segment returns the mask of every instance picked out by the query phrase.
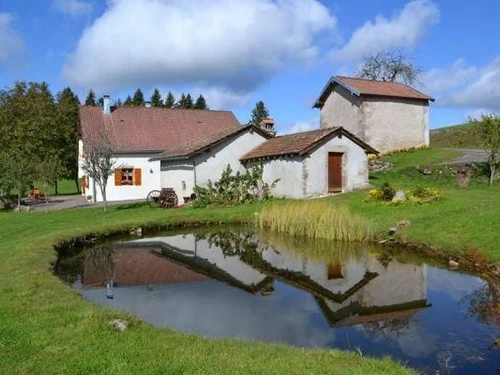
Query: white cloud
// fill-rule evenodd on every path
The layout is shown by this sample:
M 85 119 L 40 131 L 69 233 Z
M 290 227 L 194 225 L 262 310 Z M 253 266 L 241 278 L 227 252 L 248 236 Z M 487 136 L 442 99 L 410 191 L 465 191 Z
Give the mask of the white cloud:
M 18 67 L 20 60 L 24 59 L 25 51 L 25 44 L 21 36 L 16 31 L 11 28 L 11 24 L 13 20 L 13 16 L 11 14 L 4 12 L 0 12 L 0 68 L 14 67 Z
M 200 94 L 204 96 L 210 108 L 215 110 L 220 109 L 225 109 L 230 108 L 236 106 L 240 106 L 245 104 L 249 102 L 251 95 L 249 94 L 236 93 L 223 88 L 211 87 L 201 88 L 196 88 L 191 91 L 195 92 L 199 92 L 194 99 Z
M 443 69 L 433 69 L 424 74 L 423 81 L 427 91 L 431 95 L 436 96 L 438 105 L 446 107 L 450 107 L 465 108 L 469 109 L 468 115 L 475 116 L 479 113 L 488 113 L 500 111 L 500 55 L 484 66 L 468 66 L 464 59 L 457 59 L 451 66 Z
M 411 49 L 425 36 L 429 28 L 439 21 L 439 9 L 431 0 L 415 0 L 406 4 L 403 9 L 395 13 L 391 18 L 387 18 L 382 15 L 377 15 L 374 22 L 368 21 L 362 26 L 354 31 L 350 39 L 342 48 L 331 53 L 332 57 L 337 60 L 350 61 L 356 61 L 367 54 L 380 52 L 384 50 L 396 48 L 404 48 Z
M 283 134 L 290 134 L 299 132 L 303 132 L 307 131 L 316 130 L 320 128 L 320 124 L 319 117 L 315 117 L 314 119 L 298 121 L 295 123 L 289 128 L 282 133 Z
M 85 15 L 92 11 L 92 4 L 86 2 L 81 0 L 52 0 L 52 6 L 56 11 L 73 16 Z
M 106 11 L 83 34 L 74 53 L 63 67 L 63 75 L 72 85 L 104 91 L 108 91 L 140 86 L 154 86 L 191 85 L 197 87 L 215 87 L 235 96 L 243 97 L 264 82 L 281 67 L 290 63 L 311 61 L 317 57 L 319 51 L 314 41 L 318 34 L 327 31 L 334 35 L 336 18 L 317 0 L 152 0 L 110 0 Z

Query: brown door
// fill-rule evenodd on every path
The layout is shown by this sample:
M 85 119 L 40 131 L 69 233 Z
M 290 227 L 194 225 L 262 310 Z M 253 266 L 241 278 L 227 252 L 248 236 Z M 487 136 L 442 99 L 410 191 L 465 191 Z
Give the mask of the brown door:
M 328 153 L 328 192 L 342 192 L 342 161 L 343 153 Z

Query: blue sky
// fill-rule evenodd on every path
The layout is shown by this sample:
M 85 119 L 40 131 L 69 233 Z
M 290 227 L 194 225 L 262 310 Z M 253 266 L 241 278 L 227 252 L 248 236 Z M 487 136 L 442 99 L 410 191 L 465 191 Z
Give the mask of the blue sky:
M 263 99 L 277 123 L 279 132 L 305 130 L 318 127 L 318 111 L 310 108 L 331 74 L 353 75 L 364 55 L 392 48 L 400 49 L 409 54 L 423 71 L 420 90 L 435 97 L 437 101 L 431 107 L 431 128 L 464 122 L 468 116 L 500 111 L 500 49 L 497 24 L 500 7 L 498 0 L 478 0 L 474 2 L 439 0 L 330 1 L 320 0 L 28 0 L 19 1 L 0 0 L 0 88 L 6 88 L 17 80 L 47 81 L 55 92 L 69 85 L 82 99 L 91 87 L 100 95 L 107 93 L 114 99 L 123 98 L 140 86 L 148 97 L 156 86 L 164 95 L 169 89 L 176 94 L 189 91 L 195 96 L 202 92 L 213 109 L 232 109 L 241 122 L 246 122 L 256 101 Z

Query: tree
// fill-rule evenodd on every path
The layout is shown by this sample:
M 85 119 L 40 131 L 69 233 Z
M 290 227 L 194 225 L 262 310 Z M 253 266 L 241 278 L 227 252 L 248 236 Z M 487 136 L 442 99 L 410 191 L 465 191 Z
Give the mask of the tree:
M 192 109 L 194 106 L 193 100 L 190 94 L 188 93 L 186 97 L 185 104 L 184 108 L 188 109 Z
M 481 144 L 488 154 L 488 163 L 490 175 L 489 176 L 489 184 L 492 185 L 495 177 L 496 169 L 499 163 L 500 149 L 500 115 L 483 114 L 480 120 L 471 120 L 473 127 L 473 132 L 479 144 Z
M 124 105 L 122 100 L 119 98 L 115 101 L 114 106 L 116 107 L 120 107 Z
M 139 87 L 135 92 L 132 99 L 132 105 L 135 106 L 144 106 L 145 102 L 144 96 L 143 93 Z
M 123 104 L 125 106 L 133 106 L 133 102 L 131 97 L 129 96 L 131 95 L 127 95 L 127 96 Z
M 159 90 L 155 88 L 153 93 L 150 99 L 152 107 L 163 107 L 163 101 L 160 93 Z
M 198 109 L 207 110 L 209 109 L 206 103 L 206 101 L 202 94 L 196 100 L 195 104 L 194 105 L 194 109 Z
M 95 92 L 91 89 L 90 89 L 85 100 L 85 105 L 90 106 L 97 106 L 96 97 Z
M 252 124 L 256 126 L 259 126 L 262 120 L 268 118 L 269 118 L 269 112 L 265 105 L 263 101 L 258 101 L 260 102 L 257 102 L 255 107 L 252 111 L 251 114 L 251 118 L 248 124 Z
M 38 164 L 35 171 L 35 176 L 38 181 L 42 184 L 42 190 L 45 194 L 46 206 L 46 213 L 48 213 L 49 198 L 48 195 L 48 188 L 49 186 L 57 184 L 57 181 L 61 174 L 62 166 L 61 160 L 57 158 L 52 158 L 45 160 Z
M 173 94 L 169 91 L 165 100 L 164 107 L 169 108 L 174 108 L 175 106 L 175 98 Z
M 422 73 L 421 69 L 414 65 L 410 58 L 402 53 L 400 50 L 389 50 L 387 51 L 381 52 L 364 56 L 362 65 L 361 66 L 357 73 L 358 77 L 371 80 L 378 80 L 386 82 L 400 82 L 405 84 L 411 86 L 418 82 L 418 76 Z
M 184 93 L 182 93 L 181 96 L 175 106 L 176 108 L 180 108 L 182 109 L 186 108 L 186 97 Z
M 78 191 L 79 190 L 78 171 L 77 161 L 78 147 L 77 135 L 78 113 L 78 107 L 80 103 L 77 95 L 73 93 L 71 89 L 67 87 L 57 94 L 57 122 L 60 129 L 59 150 L 59 158 L 61 162 L 61 166 L 60 171 L 63 178 L 74 180 Z M 55 185 L 56 189 L 55 193 L 58 194 L 56 180 Z
M 91 178 L 96 182 L 99 187 L 104 203 L 104 212 L 107 212 L 107 204 L 106 189 L 109 176 L 113 173 L 114 165 L 114 161 L 112 158 L 112 150 L 110 141 L 105 135 L 101 135 L 96 139 L 90 139 L 84 140 L 84 148 L 85 156 L 82 165 L 82 170 Z

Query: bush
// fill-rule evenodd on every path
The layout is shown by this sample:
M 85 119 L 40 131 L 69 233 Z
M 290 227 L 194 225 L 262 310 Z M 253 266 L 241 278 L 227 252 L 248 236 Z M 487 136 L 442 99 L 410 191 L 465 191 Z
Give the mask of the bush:
M 407 203 L 414 204 L 419 204 L 430 203 L 442 200 L 443 198 L 443 194 L 439 189 L 435 188 L 419 186 L 405 190 L 406 200 L 400 199 L 393 199 L 395 194 L 395 189 L 392 188 L 389 183 L 384 183 L 381 188 L 369 190 L 368 195 L 363 201 L 387 202 L 392 205 L 399 205 Z
M 248 203 L 271 198 L 271 189 L 277 184 L 279 180 L 274 181 L 270 186 L 262 180 L 263 166 L 259 165 L 254 166 L 248 170 L 244 174 L 237 172 L 233 176 L 230 164 L 222 174 L 220 180 L 216 182 L 209 181 L 206 187 L 195 186 L 194 191 L 196 198 L 193 202 L 193 207 L 198 208 L 202 208 L 211 205 L 231 205 Z

